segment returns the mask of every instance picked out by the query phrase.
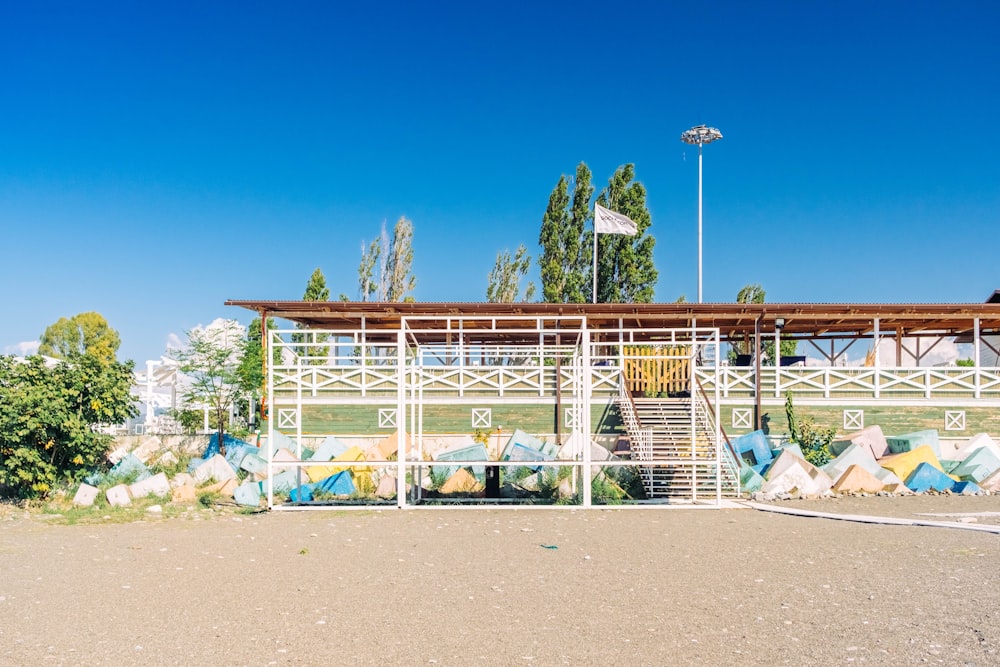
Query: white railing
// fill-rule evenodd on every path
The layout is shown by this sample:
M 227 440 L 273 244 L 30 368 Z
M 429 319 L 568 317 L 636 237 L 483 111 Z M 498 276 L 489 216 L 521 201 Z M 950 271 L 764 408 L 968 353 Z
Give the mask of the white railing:
M 1000 398 L 1000 368 L 944 367 L 903 368 L 843 367 L 761 367 L 760 386 L 762 396 L 779 398 L 789 391 L 802 398 L 845 399 L 914 398 Z M 714 391 L 717 376 L 719 385 L 721 399 L 753 397 L 755 390 L 755 376 L 753 367 L 723 367 L 718 369 L 718 375 L 711 367 L 700 367 L 695 371 L 706 391 Z

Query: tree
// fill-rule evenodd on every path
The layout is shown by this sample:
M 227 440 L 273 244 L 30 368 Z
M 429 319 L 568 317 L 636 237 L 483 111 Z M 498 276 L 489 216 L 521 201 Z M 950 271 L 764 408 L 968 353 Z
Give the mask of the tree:
M 292 342 L 296 344 L 295 351 L 297 355 L 304 358 L 306 364 L 317 363 L 323 363 L 316 358 L 326 358 L 329 354 L 329 347 L 323 345 L 329 338 L 328 334 L 293 333 Z M 325 278 L 320 268 L 316 268 L 308 282 L 303 297 L 303 301 L 328 301 L 330 292 L 326 284 Z M 296 324 L 296 329 L 306 329 L 302 324 Z M 305 343 L 315 343 L 315 345 L 309 345 Z
M 541 273 L 543 301 L 550 303 L 582 303 L 588 301 L 591 293 L 591 246 L 585 233 L 586 223 L 593 217 L 590 202 L 593 192 L 590 169 L 582 162 L 577 166 L 571 205 L 567 177 L 561 176 L 550 196 L 546 212 L 543 217 L 539 240 L 542 251 L 538 261 Z
M 495 267 L 490 273 L 487 291 L 487 301 L 491 303 L 514 303 L 520 299 L 520 282 L 530 269 L 531 257 L 527 255 L 525 246 L 521 244 L 512 258 L 508 248 L 497 254 Z M 527 302 L 533 298 L 535 291 L 535 285 L 529 281 L 525 290 L 523 301 Z
M 747 284 L 738 291 L 735 303 L 744 304 L 764 304 L 766 297 L 766 292 L 760 284 Z M 736 359 L 737 355 L 753 355 L 753 343 L 750 339 L 749 335 L 745 335 L 743 340 L 735 341 L 731 343 L 728 357 L 731 363 Z M 780 352 L 782 357 L 794 356 L 797 351 L 797 340 L 782 340 L 780 344 Z M 762 356 L 773 361 L 775 357 L 774 340 L 763 340 L 761 344 L 762 350 Z
M 133 362 L 106 361 L 96 356 L 78 354 L 70 361 L 63 361 L 49 368 L 40 355 L 21 360 L 6 356 L 0 357 L 0 494 L 29 498 L 47 495 L 59 482 L 77 480 L 95 467 L 106 463 L 106 455 L 113 441 L 111 436 L 98 430 L 97 426 L 120 424 L 137 414 L 136 397 L 131 394 L 134 366 Z
M 241 393 L 247 396 L 253 396 L 256 400 L 262 396 L 266 379 L 263 352 L 263 340 L 261 328 L 261 317 L 253 320 L 247 329 L 246 336 L 243 342 L 243 351 L 237 371 Z M 273 349 L 270 364 L 280 363 L 280 349 Z M 275 329 L 277 325 L 274 318 L 267 318 L 267 330 Z M 262 416 L 260 412 L 260 405 L 258 405 L 258 417 Z
M 49 326 L 41 336 L 38 353 L 50 357 L 69 360 L 81 355 L 88 355 L 106 364 L 115 361 L 120 342 L 119 333 L 111 328 L 103 316 L 96 312 L 84 312 L 69 318 L 61 318 L 55 323 Z
M 413 250 L 412 244 L 413 232 L 412 222 L 404 216 L 398 220 L 390 238 L 384 223 L 379 237 L 366 247 L 362 241 L 362 256 L 358 271 L 359 281 L 359 297 L 364 303 L 373 299 L 383 302 L 402 302 L 413 301 L 413 297 L 408 294 L 415 288 L 416 279 L 412 272 Z
M 617 169 L 597 199 L 597 203 L 611 210 L 626 215 L 637 225 L 638 233 L 634 236 L 615 234 L 598 234 L 598 260 L 597 301 L 603 303 L 652 303 L 658 274 L 653 261 L 654 238 L 646 233 L 651 225 L 651 216 L 647 208 L 645 187 L 639 182 L 634 180 L 634 164 L 626 164 Z M 593 243 L 592 231 L 583 236 Z
M 386 302 L 405 302 L 409 293 L 415 288 L 416 280 L 412 273 L 413 250 L 412 245 L 413 229 L 412 222 L 404 216 L 399 219 L 394 228 L 392 237 L 386 241 L 385 232 L 383 228 L 383 253 L 384 263 L 382 263 L 380 300 Z
M 186 376 L 188 383 L 183 395 L 187 403 L 208 405 L 216 411 L 219 449 L 225 456 L 224 437 L 227 414 L 236 401 L 243 395 L 244 386 L 240 372 L 241 363 L 245 348 L 244 327 L 234 320 L 217 319 L 205 327 L 197 327 L 187 332 L 188 342 L 185 348 L 171 350 L 171 355 L 179 362 L 179 370 Z

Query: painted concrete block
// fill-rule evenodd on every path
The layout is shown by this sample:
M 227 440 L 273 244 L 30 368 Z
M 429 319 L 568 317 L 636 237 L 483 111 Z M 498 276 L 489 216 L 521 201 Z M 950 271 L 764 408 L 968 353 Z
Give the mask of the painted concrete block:
M 745 493 L 751 493 L 760 490 L 764 483 L 764 478 L 752 467 L 743 464 L 740 469 L 740 482 L 741 490 Z
M 955 468 L 951 471 L 953 475 L 963 480 L 973 481 L 977 483 L 985 479 L 995 472 L 1000 469 L 1000 459 L 989 448 L 984 446 L 978 449 L 971 454 Z
M 977 484 L 985 491 L 989 491 L 991 493 L 995 493 L 1000 492 L 1000 470 L 999 470 Z
M 821 468 L 833 479 L 837 480 L 853 465 L 858 465 L 874 476 L 878 474 L 880 467 L 873 455 L 871 448 L 866 445 L 853 442 L 849 442 L 846 448 L 835 458 Z
M 227 433 L 223 437 L 223 442 L 227 451 L 228 458 L 230 450 L 236 449 L 239 450 L 248 447 L 254 447 L 250 444 Z M 205 450 L 201 457 L 207 459 L 221 452 L 219 447 L 218 432 L 211 434 Z
M 375 492 L 376 496 L 386 499 L 395 497 L 397 493 L 397 477 L 387 474 L 381 477 Z
M 324 479 L 316 484 L 313 489 L 314 494 L 319 491 L 334 495 L 349 495 L 355 492 L 356 488 L 350 470 L 343 470 Z
M 311 482 L 318 482 L 341 471 L 350 469 L 355 472 L 370 472 L 372 468 L 365 466 L 350 466 L 320 465 L 318 466 L 311 466 L 306 468 L 306 473 Z M 340 462 L 354 462 L 365 461 L 365 453 L 355 445 L 342 454 L 332 459 L 331 463 Z
M 255 507 L 259 506 L 261 497 L 260 487 L 258 483 L 251 482 L 247 482 L 237 487 L 234 492 L 234 499 L 237 504 L 243 506 Z
M 489 455 L 484 445 L 480 443 L 473 443 L 472 445 L 437 453 L 434 457 L 434 461 L 457 461 L 461 462 L 476 461 L 484 461 L 489 460 Z M 474 466 L 472 471 L 476 474 L 481 475 L 485 474 L 485 466 Z M 444 468 L 449 476 L 454 475 L 459 466 L 448 466 Z M 435 471 L 439 470 L 443 467 L 435 466 Z
M 914 492 L 920 493 L 932 490 L 939 492 L 952 489 L 956 481 L 950 477 L 939 468 L 927 462 L 920 462 L 906 479 L 906 486 Z
M 955 456 L 958 460 L 964 460 L 978 449 L 985 447 L 991 451 L 1000 460 L 1000 445 L 995 441 L 986 433 L 980 433 L 975 435 L 959 448 Z
M 84 507 L 88 507 L 93 505 L 99 492 L 97 487 L 86 484 L 81 484 L 73 498 L 73 505 Z
M 738 437 L 732 440 L 731 443 L 737 453 L 751 465 L 759 465 L 772 460 L 770 442 L 762 430 L 758 430 Z
M 236 487 L 237 489 L 238 484 L 235 478 L 222 481 L 216 482 L 204 487 L 200 490 L 201 492 L 216 493 L 224 497 L 233 497 Z
M 195 502 L 197 497 L 197 492 L 195 486 L 192 484 L 183 484 L 172 489 L 171 494 L 171 501 L 175 503 L 189 504 Z
M 311 502 L 313 499 L 313 489 L 316 484 L 305 484 L 292 488 L 289 492 L 289 500 L 292 502 Z
M 939 462 L 946 473 L 953 474 L 955 469 L 961 465 L 963 461 L 959 460 L 941 459 L 940 458 Z
M 155 436 L 142 438 L 139 445 L 131 453 L 142 462 L 145 464 L 149 463 L 157 453 L 161 450 L 163 446 L 159 437 Z
M 952 493 L 959 495 L 979 495 L 982 493 L 982 489 L 978 485 L 971 481 L 962 481 L 955 483 L 951 489 Z
M 483 490 L 483 486 L 470 471 L 465 468 L 461 468 L 449 477 L 439 490 L 442 494 L 465 493 L 475 493 Z
M 197 483 L 204 483 L 210 480 L 214 480 L 220 482 L 235 478 L 236 474 L 233 468 L 221 454 L 216 454 L 202 463 L 193 471 L 193 477 Z
M 804 456 L 800 446 L 798 443 L 791 442 L 782 445 L 778 448 L 770 449 L 772 458 L 776 458 L 782 451 L 787 450 L 791 452 L 800 458 L 804 458 Z
M 397 431 L 393 432 L 368 449 L 377 449 L 381 456 L 386 460 L 390 459 L 394 454 L 398 455 L 399 445 Z M 408 458 L 414 458 L 415 449 L 413 441 L 409 434 L 404 434 L 405 451 Z
M 604 461 L 612 459 L 613 455 L 608 449 L 602 446 L 590 438 L 579 432 L 574 432 L 567 440 L 557 451 L 555 458 L 559 460 L 583 460 L 584 445 L 588 444 L 590 448 L 591 461 Z
M 309 458 L 309 460 L 318 461 L 329 461 L 343 454 L 350 448 L 335 437 L 331 435 L 325 438 Z
M 187 473 L 179 473 L 170 480 L 170 488 L 176 488 L 183 485 L 187 485 L 196 486 L 195 480 L 191 474 Z
M 288 470 L 295 470 L 295 466 L 283 466 L 278 464 L 282 463 L 295 462 L 299 461 L 296 455 L 290 450 L 282 448 L 274 452 L 272 460 L 273 462 L 273 469 L 276 473 Z
M 261 473 L 266 473 L 267 467 L 267 461 L 258 454 L 248 453 L 240 460 L 239 468 L 252 474 Z
M 131 496 L 130 498 L 127 485 L 120 484 L 110 488 L 106 491 L 106 497 L 109 504 L 114 507 L 131 505 Z
M 895 436 L 891 436 L 886 438 L 891 454 L 897 454 L 912 451 L 921 446 L 929 446 L 932 450 L 936 458 L 940 459 L 942 455 L 939 438 L 937 430 L 931 429 Z
M 531 450 L 541 452 L 545 445 L 544 441 L 517 428 L 509 438 L 502 451 L 500 456 L 500 460 L 526 460 L 524 459 L 512 459 L 510 458 L 516 448 L 522 451 Z
M 868 470 L 859 464 L 854 464 L 849 466 L 845 472 L 837 479 L 832 488 L 832 490 L 838 493 L 876 493 L 885 489 L 885 484 L 877 478 Z
M 271 482 L 274 493 L 286 493 L 296 486 L 298 482 L 295 471 L 289 470 L 285 470 L 278 473 L 271 478 Z M 303 476 L 304 481 L 309 479 Z
M 147 466 L 130 452 L 124 456 L 118 463 L 113 466 L 108 476 L 112 479 L 125 479 L 134 476 L 135 481 L 139 481 L 148 478 L 151 474 Z
M 912 450 L 883 457 L 878 461 L 880 466 L 889 470 L 901 479 L 908 479 L 914 470 L 922 463 L 926 463 L 944 473 L 945 472 L 933 450 L 929 445 L 922 445 Z
M 157 465 L 164 467 L 170 467 L 176 465 L 179 461 L 177 455 L 172 451 L 168 450 L 161 455 L 157 460 Z
M 828 475 L 818 468 L 788 451 L 783 451 L 774 462 L 768 471 L 766 479 L 760 490 L 765 493 L 798 493 L 806 495 L 820 495 L 829 491 L 832 486 L 833 482 Z
M 846 435 L 842 438 L 831 442 L 830 449 L 835 456 L 839 456 L 849 445 L 854 444 L 867 448 L 872 454 L 873 458 L 878 459 L 890 453 L 886 438 L 880 426 L 874 425 Z
M 275 429 L 272 437 L 263 439 L 261 456 L 265 459 L 268 452 L 276 452 L 281 449 L 284 449 L 293 452 L 298 452 L 298 446 L 297 441 L 280 431 Z
M 150 495 L 165 496 L 170 495 L 170 485 L 165 473 L 161 472 L 146 479 L 129 485 L 129 490 L 130 494 L 133 499 L 146 497 Z

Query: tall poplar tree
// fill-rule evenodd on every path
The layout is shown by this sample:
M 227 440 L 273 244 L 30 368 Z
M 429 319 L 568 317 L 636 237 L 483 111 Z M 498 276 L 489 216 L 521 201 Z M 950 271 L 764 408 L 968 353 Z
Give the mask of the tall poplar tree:
M 646 189 L 640 182 L 634 180 L 635 173 L 633 164 L 626 164 L 617 169 L 597 199 L 597 203 L 613 211 L 624 214 L 636 223 L 638 233 L 634 236 L 615 234 L 598 234 L 598 262 L 597 301 L 601 303 L 649 303 L 653 301 L 658 274 L 653 261 L 653 250 L 656 240 L 647 232 L 651 224 L 651 217 L 646 204 Z M 589 236 L 591 244 L 594 237 Z
M 523 244 L 519 246 L 512 257 L 508 248 L 498 253 L 494 268 L 490 273 L 487 291 L 487 302 L 494 303 L 513 303 L 521 300 L 520 289 L 520 281 L 526 276 L 531 264 L 531 258 Z M 535 291 L 535 285 L 528 281 L 522 301 L 527 302 L 533 298 Z
M 569 182 L 565 176 L 561 176 L 550 196 L 548 206 L 542 222 L 539 239 L 542 250 L 539 260 L 542 283 L 542 300 L 551 303 L 585 303 L 590 297 L 591 247 L 592 237 L 586 234 L 587 222 L 592 219 L 591 198 L 594 190 L 591 184 L 591 172 L 585 163 L 581 162 L 577 167 L 573 182 L 572 205 L 569 190 Z
M 413 234 L 413 226 L 411 221 L 404 216 L 399 219 L 394 227 L 392 237 L 387 240 L 383 229 L 383 249 L 382 256 L 384 260 L 381 273 L 381 301 L 388 302 L 401 302 L 413 299 L 409 294 L 415 288 L 416 279 L 412 272 L 413 250 L 412 244 Z
M 301 357 L 306 358 L 306 363 L 323 363 L 309 359 L 319 357 L 328 357 L 330 347 L 322 345 L 303 345 L 307 342 L 313 342 L 321 344 L 327 341 L 329 337 L 327 334 L 318 334 L 296 333 L 292 335 L 292 342 L 298 344 L 294 351 Z M 302 301 L 328 301 L 330 292 L 326 284 L 325 277 L 320 268 L 316 268 L 308 281 Z M 305 329 L 302 325 L 296 324 L 296 328 Z

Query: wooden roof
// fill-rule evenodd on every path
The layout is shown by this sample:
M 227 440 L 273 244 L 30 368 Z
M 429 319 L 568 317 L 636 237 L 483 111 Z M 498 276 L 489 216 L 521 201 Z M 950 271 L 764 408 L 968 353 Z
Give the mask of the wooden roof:
M 227 300 L 224 305 L 246 308 L 259 314 L 285 319 L 309 328 L 360 329 L 363 325 L 370 332 L 399 329 L 401 317 L 489 317 L 526 316 L 543 319 L 558 316 L 586 316 L 590 330 L 618 328 L 620 322 L 625 327 L 667 328 L 705 327 L 718 328 L 725 340 L 753 334 L 755 323 L 760 318 L 762 332 L 774 332 L 776 320 L 783 320 L 782 336 L 803 339 L 830 338 L 852 338 L 872 335 L 875 317 L 879 319 L 879 330 L 884 336 L 894 335 L 897 329 L 907 336 L 929 336 L 968 335 L 972 332 L 974 319 L 979 318 L 981 332 L 1000 332 L 1000 303 L 947 304 L 779 303 L 751 304 L 724 303 L 582 304 L 520 303 L 506 304 L 484 303 L 408 303 Z

